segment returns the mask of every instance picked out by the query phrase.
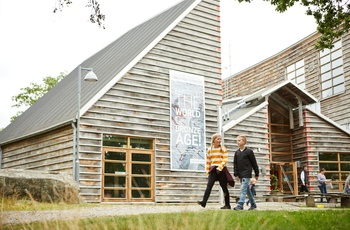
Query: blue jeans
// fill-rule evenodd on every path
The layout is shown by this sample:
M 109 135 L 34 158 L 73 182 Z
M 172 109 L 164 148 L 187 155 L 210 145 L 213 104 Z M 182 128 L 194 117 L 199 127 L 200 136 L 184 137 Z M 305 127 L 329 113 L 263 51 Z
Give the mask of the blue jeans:
M 318 186 L 320 190 L 321 193 L 323 194 L 327 194 L 327 189 L 325 183 L 324 185 Z M 323 198 L 322 195 L 320 201 L 323 202 Z M 328 203 L 328 199 L 326 197 L 326 199 Z
M 255 200 L 253 195 L 250 189 L 249 190 L 250 178 L 243 178 L 241 179 L 240 180 L 241 184 L 240 191 L 240 198 L 238 202 L 239 205 L 243 207 L 243 205 L 245 201 L 246 195 L 248 195 L 249 202 L 252 206 L 253 205 L 255 204 Z

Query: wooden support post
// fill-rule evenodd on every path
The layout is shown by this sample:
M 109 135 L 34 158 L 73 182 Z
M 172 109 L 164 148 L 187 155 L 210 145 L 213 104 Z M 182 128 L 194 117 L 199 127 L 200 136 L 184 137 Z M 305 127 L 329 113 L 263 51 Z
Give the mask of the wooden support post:
M 350 197 L 348 196 L 342 196 L 341 199 L 341 208 L 350 208 Z

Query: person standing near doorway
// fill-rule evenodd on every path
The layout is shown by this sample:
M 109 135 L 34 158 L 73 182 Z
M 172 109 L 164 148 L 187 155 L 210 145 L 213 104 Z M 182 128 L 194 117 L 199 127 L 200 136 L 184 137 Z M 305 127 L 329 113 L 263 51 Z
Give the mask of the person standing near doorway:
M 250 180 L 252 177 L 252 171 L 254 168 L 255 175 L 255 179 L 258 180 L 259 176 L 259 170 L 255 156 L 253 151 L 245 146 L 247 142 L 246 136 L 240 135 L 237 138 L 237 144 L 239 148 L 235 153 L 234 158 L 234 175 L 236 180 L 240 180 L 241 184 L 240 191 L 240 197 L 237 205 L 233 210 L 243 210 L 243 205 L 245 201 L 246 195 L 248 195 L 249 202 L 251 205 L 249 210 L 253 210 L 257 208 L 254 197 L 249 188 Z
M 221 134 L 214 134 L 211 139 L 211 145 L 208 150 L 206 157 L 206 173 L 208 177 L 207 187 L 206 188 L 202 201 L 198 201 L 196 202 L 204 208 L 206 205 L 210 195 L 213 186 L 216 180 L 218 180 L 221 187 L 223 191 L 224 196 L 225 204 L 221 209 L 231 209 L 230 202 L 230 198 L 228 189 L 227 185 L 229 180 L 233 181 L 232 176 L 228 172 L 226 165 L 228 158 L 228 151 L 225 146 L 221 145 Z M 231 178 L 227 178 L 228 174 Z
M 309 192 L 308 185 L 307 167 L 308 166 L 304 166 L 303 169 L 300 174 L 299 181 L 301 187 L 300 188 L 300 193 L 307 193 Z
M 327 183 L 325 174 L 326 170 L 323 168 L 322 168 L 319 173 L 317 177 L 318 179 L 318 185 L 319 189 L 322 194 L 327 194 L 327 192 L 326 183 Z M 323 202 L 323 198 L 321 195 L 321 200 L 320 198 L 321 203 Z M 328 199 L 326 197 L 326 199 L 328 203 Z

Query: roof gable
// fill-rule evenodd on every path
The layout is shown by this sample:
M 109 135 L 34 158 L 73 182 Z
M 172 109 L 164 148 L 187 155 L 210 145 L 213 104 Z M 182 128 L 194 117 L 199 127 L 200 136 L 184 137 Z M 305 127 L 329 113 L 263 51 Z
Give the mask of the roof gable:
M 135 27 L 107 46 L 83 62 L 79 66 L 92 68 L 99 79 L 96 83 L 91 83 L 82 81 L 81 102 L 81 115 L 107 91 L 138 61 L 169 32 L 178 23 L 197 5 L 202 1 L 198 0 L 185 0 L 143 23 Z M 77 84 L 78 66 L 61 81 L 0 133 L 0 144 L 7 143 L 52 130 L 69 124 L 76 119 L 78 101 Z M 85 71 L 82 75 L 86 75 Z

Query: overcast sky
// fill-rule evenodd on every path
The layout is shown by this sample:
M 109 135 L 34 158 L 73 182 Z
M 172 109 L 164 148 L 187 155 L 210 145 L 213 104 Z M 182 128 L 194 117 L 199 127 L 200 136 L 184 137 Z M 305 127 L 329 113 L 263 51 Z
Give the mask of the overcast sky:
M 14 104 L 11 97 L 20 93 L 20 89 L 29 86 L 31 82 L 36 83 L 41 83 L 43 78 L 48 76 L 57 77 L 61 71 L 68 73 L 83 61 L 88 58 L 132 28 L 179 2 L 181 0 L 130 0 L 126 1 L 108 0 L 99 0 L 102 13 L 106 14 L 105 31 L 97 26 L 88 22 L 89 9 L 84 6 L 89 0 L 72 0 L 73 4 L 68 8 L 64 8 L 62 13 L 53 14 L 56 0 L 38 0 L 34 1 L 22 0 L 0 0 L 0 120 L 0 128 L 6 127 L 10 122 L 10 117 L 16 114 L 18 109 L 10 107 Z M 252 3 L 239 3 L 234 0 L 221 0 L 221 23 L 222 59 L 223 79 L 259 62 L 275 54 L 292 45 L 315 31 L 316 25 L 313 17 L 304 15 L 306 8 L 295 6 L 283 14 L 275 12 L 274 7 L 268 3 L 261 0 L 256 0 Z

